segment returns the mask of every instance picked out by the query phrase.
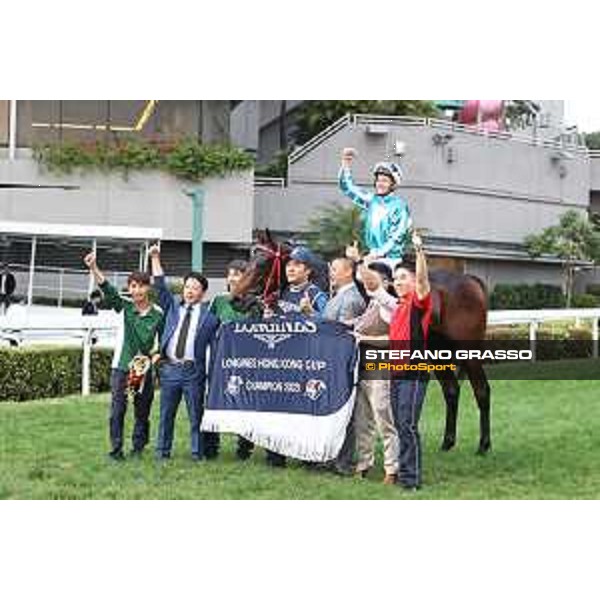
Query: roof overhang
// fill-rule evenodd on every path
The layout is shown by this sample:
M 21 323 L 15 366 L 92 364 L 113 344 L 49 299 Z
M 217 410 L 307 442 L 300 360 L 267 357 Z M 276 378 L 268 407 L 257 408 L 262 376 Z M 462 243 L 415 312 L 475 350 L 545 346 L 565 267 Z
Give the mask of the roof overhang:
M 78 224 L 68 224 L 33 222 L 0 221 L 0 234 L 9 234 L 48 237 L 96 239 L 141 240 L 162 240 L 163 232 L 162 228 L 148 228 L 121 226 L 105 226 Z

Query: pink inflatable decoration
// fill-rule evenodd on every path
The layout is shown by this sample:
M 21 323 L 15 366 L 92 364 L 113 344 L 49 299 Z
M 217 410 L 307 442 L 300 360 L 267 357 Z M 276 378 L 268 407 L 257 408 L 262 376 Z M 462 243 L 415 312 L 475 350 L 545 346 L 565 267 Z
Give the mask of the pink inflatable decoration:
M 477 126 L 486 131 L 498 131 L 503 129 L 503 123 L 504 101 L 500 100 L 467 100 L 464 105 L 459 115 L 459 122 L 463 124 Z

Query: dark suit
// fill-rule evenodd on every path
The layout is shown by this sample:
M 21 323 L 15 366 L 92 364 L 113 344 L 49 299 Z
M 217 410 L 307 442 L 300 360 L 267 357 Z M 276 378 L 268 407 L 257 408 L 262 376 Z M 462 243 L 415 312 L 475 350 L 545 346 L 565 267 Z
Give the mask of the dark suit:
M 204 409 L 204 401 L 207 379 L 207 349 L 212 346 L 219 323 L 217 318 L 203 305 L 198 308 L 200 312 L 195 329 L 189 331 L 189 336 L 193 336 L 193 360 L 172 361 L 167 358 L 168 347 L 181 319 L 181 300 L 167 289 L 164 276 L 156 276 L 154 284 L 159 296 L 159 302 L 165 314 L 165 323 L 161 339 L 161 354 L 163 358 L 160 369 L 161 399 L 159 431 L 157 442 L 157 455 L 162 458 L 167 458 L 171 455 L 175 419 L 182 394 L 185 398 L 190 424 L 191 452 L 194 458 L 201 459 L 205 453 L 203 438 L 200 432 L 200 425 Z
M 6 269 L 0 272 L 0 313 L 7 311 L 11 302 L 11 298 L 14 293 L 16 286 L 16 281 L 14 275 Z

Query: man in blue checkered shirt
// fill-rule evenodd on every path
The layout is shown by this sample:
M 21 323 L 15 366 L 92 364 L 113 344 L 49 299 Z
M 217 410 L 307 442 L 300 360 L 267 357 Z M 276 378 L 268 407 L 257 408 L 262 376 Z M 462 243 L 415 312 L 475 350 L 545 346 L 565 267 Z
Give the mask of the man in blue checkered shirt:
M 396 262 L 402 259 L 409 239 L 409 231 L 413 225 L 406 200 L 394 193 L 404 177 L 401 168 L 395 163 L 378 163 L 373 170 L 375 192 L 364 190 L 354 184 L 351 169 L 353 160 L 356 154 L 355 150 L 351 148 L 344 148 L 342 155 L 342 164 L 339 176 L 339 185 L 342 192 L 357 206 L 364 212 L 365 229 L 364 238 L 372 258 L 386 258 Z

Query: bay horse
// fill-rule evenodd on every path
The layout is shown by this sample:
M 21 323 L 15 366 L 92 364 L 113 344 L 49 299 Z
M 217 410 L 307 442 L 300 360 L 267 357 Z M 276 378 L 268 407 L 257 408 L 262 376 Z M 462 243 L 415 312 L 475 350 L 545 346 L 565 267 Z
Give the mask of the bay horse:
M 434 269 L 429 275 L 434 303 L 436 318 L 431 326 L 430 343 L 446 347 L 454 342 L 461 344 L 480 344 L 485 338 L 487 323 L 487 293 L 484 283 L 475 276 Z M 236 289 L 234 300 L 240 307 L 259 306 L 264 311 L 274 311 L 280 294 L 286 286 L 285 267 L 293 248 L 290 243 L 274 241 L 267 230 L 258 234 L 258 242 L 252 247 L 249 265 Z M 458 372 L 450 371 L 433 371 L 443 390 L 446 407 L 445 428 L 441 450 L 450 451 L 456 444 L 457 421 L 461 378 L 467 377 L 473 390 L 480 416 L 480 438 L 477 453 L 483 455 L 491 449 L 490 414 L 490 387 L 481 360 L 468 360 L 460 363 Z

